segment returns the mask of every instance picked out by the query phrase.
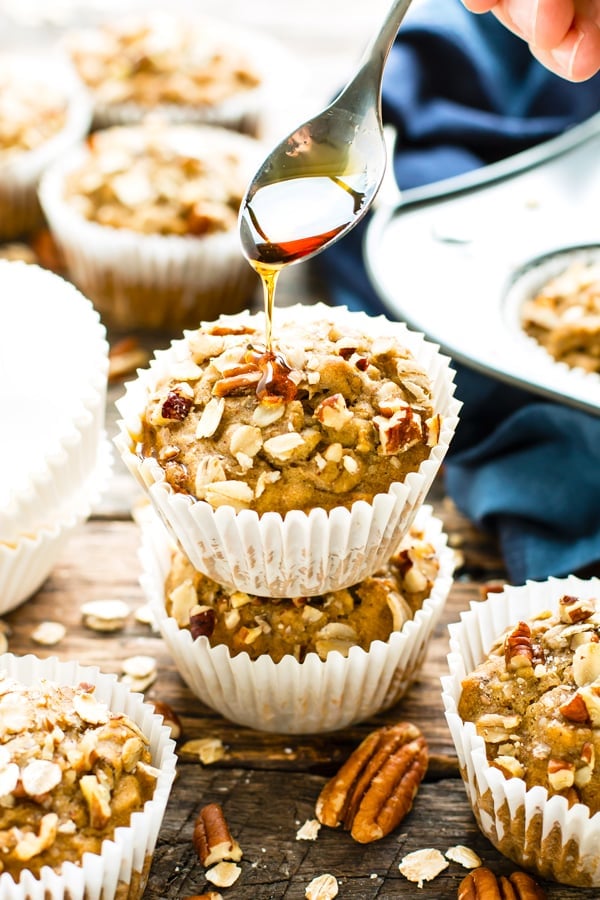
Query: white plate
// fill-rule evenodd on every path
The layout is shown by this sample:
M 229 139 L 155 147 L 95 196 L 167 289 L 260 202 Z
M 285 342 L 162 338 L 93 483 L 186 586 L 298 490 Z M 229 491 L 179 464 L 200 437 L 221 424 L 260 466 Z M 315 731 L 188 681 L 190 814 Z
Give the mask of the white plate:
M 557 362 L 519 327 L 518 298 L 524 299 L 523 285 L 533 283 L 531 274 L 541 261 L 544 273 L 553 268 L 554 253 L 566 264 L 572 249 L 585 258 L 600 259 L 600 113 L 558 138 L 475 173 L 405 193 L 394 208 L 379 207 L 370 222 L 365 239 L 365 258 L 370 279 L 392 315 L 426 334 L 454 359 L 486 374 L 554 399 L 600 415 L 600 376 L 573 369 Z

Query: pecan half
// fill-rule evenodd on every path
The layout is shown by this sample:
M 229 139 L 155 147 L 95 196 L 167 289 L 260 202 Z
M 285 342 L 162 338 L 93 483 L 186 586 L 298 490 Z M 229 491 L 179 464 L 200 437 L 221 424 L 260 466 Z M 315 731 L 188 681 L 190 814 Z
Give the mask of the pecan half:
M 242 851 L 238 843 L 231 835 L 221 806 L 217 803 L 212 803 L 203 807 L 198 814 L 193 831 L 192 842 L 202 864 L 207 867 L 226 860 L 240 861 L 242 855 Z
M 401 722 L 396 725 L 383 727 L 369 734 L 321 791 L 316 806 L 316 816 L 322 824 L 332 827 L 343 825 L 359 843 L 366 843 L 382 838 L 393 830 L 408 813 L 427 768 L 428 752 L 426 741 L 417 727 L 409 722 Z
M 497 877 L 492 871 L 484 867 L 480 867 L 467 874 L 459 886 L 457 900 L 546 900 L 546 894 L 533 878 L 524 872 L 514 872 L 509 877 L 501 876 Z
M 526 622 L 521 621 L 514 630 L 510 633 L 506 639 L 504 648 L 506 665 L 507 669 L 514 671 L 532 667 L 534 655 L 531 637 L 531 630 L 529 626 Z

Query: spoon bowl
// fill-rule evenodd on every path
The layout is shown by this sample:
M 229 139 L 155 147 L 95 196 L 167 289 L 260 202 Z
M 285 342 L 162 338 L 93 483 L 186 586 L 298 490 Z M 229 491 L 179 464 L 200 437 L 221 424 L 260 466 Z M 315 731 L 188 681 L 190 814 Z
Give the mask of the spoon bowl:
M 385 63 L 401 22 L 412 0 L 394 0 L 379 31 L 367 48 L 356 73 L 332 103 L 322 111 L 296 128 L 274 148 L 259 168 L 248 187 L 240 208 L 239 229 L 243 253 L 261 275 L 267 269 L 279 270 L 283 265 L 307 259 L 338 240 L 359 222 L 369 209 L 381 184 L 386 168 L 386 151 L 381 112 L 381 88 Z

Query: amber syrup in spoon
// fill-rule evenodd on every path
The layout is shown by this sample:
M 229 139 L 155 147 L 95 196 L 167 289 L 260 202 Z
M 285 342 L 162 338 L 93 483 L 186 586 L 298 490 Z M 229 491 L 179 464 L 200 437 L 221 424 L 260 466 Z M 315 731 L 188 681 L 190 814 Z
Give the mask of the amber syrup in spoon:
M 260 184 L 255 192 L 248 192 L 240 211 L 240 237 L 244 254 L 261 279 L 263 288 L 266 329 L 266 353 L 273 353 L 273 339 L 272 332 L 275 289 L 280 272 L 286 266 L 312 256 L 346 230 L 361 213 L 365 194 L 356 188 L 344 176 L 330 174 L 331 166 L 322 163 L 315 165 L 314 154 L 305 160 L 295 144 L 293 135 L 290 140 L 290 167 L 278 176 L 273 172 L 273 180 Z

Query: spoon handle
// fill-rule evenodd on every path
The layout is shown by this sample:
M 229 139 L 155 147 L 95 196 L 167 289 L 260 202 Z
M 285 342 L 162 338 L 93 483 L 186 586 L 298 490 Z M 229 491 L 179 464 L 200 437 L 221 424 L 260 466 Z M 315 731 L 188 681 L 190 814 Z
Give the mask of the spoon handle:
M 343 97 L 347 104 L 348 108 L 357 109 L 364 108 L 376 98 L 380 118 L 381 90 L 384 67 L 390 50 L 396 37 L 400 25 L 407 11 L 411 4 L 412 0 L 394 0 L 387 13 L 379 30 L 371 40 L 364 52 L 356 73 L 341 92 L 337 100 Z

